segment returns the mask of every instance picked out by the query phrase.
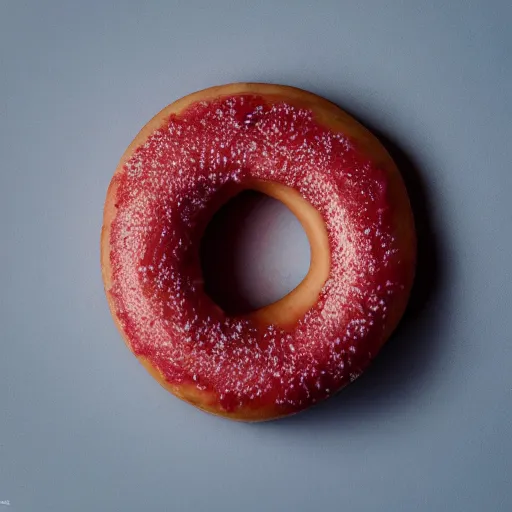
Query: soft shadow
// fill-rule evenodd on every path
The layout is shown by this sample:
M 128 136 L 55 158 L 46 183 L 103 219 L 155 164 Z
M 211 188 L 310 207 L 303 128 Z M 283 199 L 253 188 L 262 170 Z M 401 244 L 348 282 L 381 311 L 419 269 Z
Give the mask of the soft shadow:
M 255 309 L 253 302 L 240 281 L 240 277 L 234 270 L 237 266 L 237 259 L 240 251 L 238 246 L 240 235 L 243 231 L 246 219 L 261 200 L 262 194 L 252 190 L 246 190 L 237 195 L 216 212 L 206 229 L 201 242 L 200 252 L 201 264 L 205 285 L 205 292 L 225 311 L 232 315 L 244 314 Z
M 441 241 L 436 231 L 430 212 L 431 201 L 425 181 L 425 174 L 411 156 L 406 153 L 392 137 L 358 116 L 354 116 L 380 139 L 399 167 L 407 187 L 414 215 L 418 241 L 418 256 L 416 276 L 408 307 L 400 325 L 364 374 L 355 382 L 330 399 L 297 415 L 270 423 L 271 428 L 288 428 L 292 425 L 297 428 L 327 428 L 366 423 L 391 414 L 403 414 L 417 407 L 422 390 L 432 377 L 434 363 L 439 360 L 440 345 L 438 339 L 431 335 L 431 322 L 436 310 L 435 304 L 444 280 Z

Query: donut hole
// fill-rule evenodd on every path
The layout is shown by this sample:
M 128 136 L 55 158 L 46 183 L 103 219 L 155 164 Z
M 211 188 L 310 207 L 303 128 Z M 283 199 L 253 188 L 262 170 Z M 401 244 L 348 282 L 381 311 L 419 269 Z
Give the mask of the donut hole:
M 206 228 L 200 244 L 200 257 L 205 291 L 215 303 L 230 315 L 246 314 L 278 301 L 299 285 L 307 275 L 310 266 L 311 252 L 308 236 L 297 218 L 284 203 L 259 191 L 248 189 L 241 192 L 231 199 L 215 213 Z

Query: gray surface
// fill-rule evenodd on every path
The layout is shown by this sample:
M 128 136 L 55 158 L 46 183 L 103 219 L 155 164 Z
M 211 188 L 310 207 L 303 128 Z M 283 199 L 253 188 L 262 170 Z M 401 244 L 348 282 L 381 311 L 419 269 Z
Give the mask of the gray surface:
M 0 501 L 10 500 L 12 511 L 172 510 L 177 511 L 342 510 L 359 511 L 512 511 L 512 439 L 511 190 L 512 11 L 508 1 L 340 2 L 174 2 L 75 2 L 0 0 L 0 243 L 0 318 L 2 329 L 0 367 Z M 104 193 L 119 157 L 138 129 L 165 104 L 195 89 L 238 80 L 285 83 L 309 89 L 341 104 L 384 137 L 403 166 L 418 216 L 422 257 L 412 309 L 401 328 L 369 372 L 337 398 L 292 419 L 260 425 L 244 425 L 210 417 L 169 396 L 150 379 L 124 347 L 110 317 L 102 291 L 98 247 Z
M 310 262 L 310 248 L 307 236 L 301 226 L 299 221 L 284 204 L 263 194 L 252 191 L 245 191 L 231 200 L 213 216 L 203 237 L 200 250 L 205 290 L 217 304 L 230 314 L 240 314 L 262 307 L 278 300 L 291 291 L 302 281 L 307 274 Z

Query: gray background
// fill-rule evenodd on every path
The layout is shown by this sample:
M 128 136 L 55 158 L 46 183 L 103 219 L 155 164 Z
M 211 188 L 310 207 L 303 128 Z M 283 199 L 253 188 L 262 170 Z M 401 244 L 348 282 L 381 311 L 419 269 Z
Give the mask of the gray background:
M 439 511 L 512 511 L 512 403 L 511 224 L 512 10 L 508 1 L 319 1 L 115 2 L 89 2 L 0 0 L 0 328 L 0 501 L 10 500 L 10 511 L 258 511 L 262 510 Z M 371 370 L 339 396 L 292 419 L 257 425 L 236 424 L 204 414 L 168 395 L 144 371 L 125 348 L 111 320 L 103 293 L 99 265 L 99 237 L 105 192 L 120 155 L 141 126 L 164 105 L 191 91 L 230 81 L 265 81 L 295 85 L 321 94 L 346 108 L 381 136 L 401 165 L 413 200 L 420 236 L 420 272 L 408 315 Z

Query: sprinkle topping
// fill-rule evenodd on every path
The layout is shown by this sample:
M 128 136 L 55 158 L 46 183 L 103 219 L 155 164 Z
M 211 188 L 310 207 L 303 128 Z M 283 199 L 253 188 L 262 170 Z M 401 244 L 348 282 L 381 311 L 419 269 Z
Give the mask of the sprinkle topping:
M 355 142 L 318 124 L 310 111 L 284 103 L 270 104 L 256 95 L 238 95 L 195 104 L 179 115 L 173 115 L 137 149 L 117 177 L 116 215 L 112 224 L 110 237 L 113 286 L 111 291 L 118 317 L 136 355 L 148 358 L 172 384 L 189 384 L 211 393 L 226 411 L 272 403 L 286 411 L 300 410 L 333 393 L 359 375 L 381 346 L 387 310 L 403 282 L 398 246 L 392 234 L 385 172 L 358 152 Z M 198 255 L 199 228 L 212 214 L 212 206 L 228 185 L 255 178 L 277 182 L 296 189 L 319 211 L 325 220 L 331 251 L 331 272 L 317 303 L 289 332 L 270 324 L 263 328 L 246 319 L 226 316 L 203 292 Z

